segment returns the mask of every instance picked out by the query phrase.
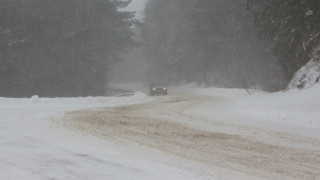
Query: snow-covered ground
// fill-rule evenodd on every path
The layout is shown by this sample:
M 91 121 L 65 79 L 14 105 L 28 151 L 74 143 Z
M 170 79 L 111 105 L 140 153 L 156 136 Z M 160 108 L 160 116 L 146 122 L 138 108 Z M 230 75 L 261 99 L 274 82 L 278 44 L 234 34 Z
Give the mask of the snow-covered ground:
M 258 120 L 265 121 L 270 121 L 300 126 L 304 126 L 312 128 L 320 129 L 320 83 L 311 88 L 306 89 L 302 90 L 294 89 L 284 92 L 268 93 L 260 94 L 256 94 L 252 96 L 241 99 L 233 107 L 237 113 L 254 118 Z
M 65 112 L 82 109 L 93 109 L 107 107 L 112 107 L 145 103 L 152 100 L 142 93 L 136 92 L 133 96 L 123 97 L 97 97 L 75 98 L 40 98 L 36 96 L 29 98 L 18 99 L 12 98 L 0 98 L 0 167 L 1 171 L 0 175 L 0 179 L 10 180 L 25 179 L 78 179 L 163 179 L 195 179 L 196 177 L 190 173 L 165 164 L 155 163 L 132 157 L 130 153 L 114 147 L 109 143 L 85 134 L 77 134 L 59 127 L 53 122 L 55 118 L 62 118 Z
M 224 110 L 249 118 L 253 119 L 259 123 L 262 122 L 267 122 L 291 125 L 303 126 L 318 129 L 320 129 L 320 84 L 309 88 L 301 90 L 297 89 L 272 93 L 269 93 L 261 91 L 253 91 L 254 95 L 249 95 L 246 90 L 240 89 L 207 88 L 195 88 L 192 92 L 196 94 L 222 97 L 228 101 L 224 105 Z M 207 113 L 212 116 L 212 111 L 210 111 L 210 107 L 199 108 L 198 110 L 205 114 Z
M 207 175 L 179 168 L 179 161 L 170 158 L 160 161 L 155 160 L 166 157 L 153 157 L 152 153 L 146 150 L 145 157 L 131 155 L 135 150 L 129 145 L 125 149 L 114 146 L 114 144 L 85 133 L 80 134 L 73 130 L 64 128 L 55 123 L 55 119 L 64 117 L 64 113 L 75 110 L 88 109 L 94 111 L 99 108 L 112 107 L 148 103 L 154 101 L 158 97 L 148 97 L 143 93 L 135 92 L 133 96 L 115 97 L 56 98 L 40 98 L 36 96 L 22 99 L 8 98 L 0 98 L 0 179 L 222 179 L 226 177 L 240 178 L 237 173 L 224 176 Z M 257 122 L 255 124 L 264 124 L 261 122 L 271 122 L 277 126 L 293 125 L 304 130 L 306 126 L 311 129 L 320 130 L 320 84 L 306 90 L 291 90 L 287 92 L 268 93 L 262 92 L 257 92 L 253 95 L 248 95 L 246 91 L 241 89 L 197 88 L 193 85 L 172 88 L 168 91 L 182 96 L 195 95 L 205 98 L 209 96 L 217 97 L 223 100 L 220 104 L 213 105 L 207 102 L 199 103 L 191 108 L 183 110 L 191 114 L 199 114 L 213 118 L 219 118 L 228 120 L 227 115 L 240 116 L 239 120 L 250 119 L 241 123 Z M 144 89 L 138 86 L 132 89 Z M 233 118 L 230 123 L 236 122 Z M 319 140 L 320 136 L 315 137 Z

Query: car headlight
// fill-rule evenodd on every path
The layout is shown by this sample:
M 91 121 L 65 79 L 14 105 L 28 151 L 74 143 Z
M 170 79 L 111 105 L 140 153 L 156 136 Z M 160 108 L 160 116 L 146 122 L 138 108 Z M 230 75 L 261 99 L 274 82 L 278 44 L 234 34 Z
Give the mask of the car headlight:
M 167 90 L 167 88 L 165 87 L 163 87 L 163 90 Z

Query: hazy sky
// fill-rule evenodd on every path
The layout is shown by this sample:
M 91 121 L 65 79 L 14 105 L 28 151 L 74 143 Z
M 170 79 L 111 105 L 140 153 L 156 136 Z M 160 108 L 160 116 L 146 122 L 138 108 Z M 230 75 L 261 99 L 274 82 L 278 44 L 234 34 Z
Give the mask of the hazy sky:
M 140 21 L 143 17 L 143 11 L 145 7 L 145 4 L 147 0 L 132 0 L 131 4 L 126 8 L 125 9 L 125 10 L 132 11 L 137 11 L 136 15 L 139 20 L 140 18 Z

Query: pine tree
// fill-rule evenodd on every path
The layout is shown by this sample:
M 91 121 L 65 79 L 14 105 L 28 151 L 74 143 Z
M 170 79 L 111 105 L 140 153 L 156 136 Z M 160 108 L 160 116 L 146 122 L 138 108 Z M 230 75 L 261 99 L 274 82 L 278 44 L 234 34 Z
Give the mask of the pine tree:
M 133 35 L 131 27 L 135 21 L 133 13 L 127 12 L 120 12 L 119 8 L 127 6 L 130 1 L 107 0 L 94 0 L 90 1 L 84 0 L 33 0 L 29 1 L 25 0 L 0 0 L 0 50 L 0 61 L 1 65 L 0 72 L 0 96 L 13 96 L 17 97 L 26 96 L 37 94 L 41 96 L 73 96 L 104 95 L 108 69 L 112 63 L 119 61 L 120 54 L 126 51 L 135 45 L 132 35 Z
M 154 78 L 162 78 L 168 81 L 177 83 L 182 81 L 191 82 L 198 82 L 207 85 L 248 88 L 250 86 L 257 86 L 269 90 L 276 90 L 284 87 L 283 84 L 282 71 L 275 58 L 270 55 L 268 43 L 260 41 L 256 38 L 250 13 L 247 12 L 245 6 L 242 1 L 234 0 L 224 1 L 226 0 L 166 0 L 160 1 L 154 0 L 150 0 L 146 8 L 146 13 L 144 25 L 144 32 L 145 54 L 150 63 L 150 72 L 149 77 Z
M 320 26 L 319 22 L 320 16 L 320 0 L 285 0 L 281 1 L 277 0 L 249 0 L 248 3 L 250 9 L 253 13 L 255 18 L 255 23 L 261 38 L 266 39 L 274 43 L 273 49 L 276 54 L 280 56 L 280 61 L 287 75 L 288 79 L 291 79 L 294 73 L 309 60 L 313 50 L 319 46 L 320 42 Z

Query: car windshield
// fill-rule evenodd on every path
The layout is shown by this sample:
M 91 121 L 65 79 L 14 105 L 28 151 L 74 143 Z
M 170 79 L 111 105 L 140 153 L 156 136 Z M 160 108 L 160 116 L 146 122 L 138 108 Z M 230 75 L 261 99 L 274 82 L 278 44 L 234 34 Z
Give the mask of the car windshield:
M 150 86 L 166 86 L 166 84 L 162 82 L 154 82 L 150 84 L 152 85 Z

